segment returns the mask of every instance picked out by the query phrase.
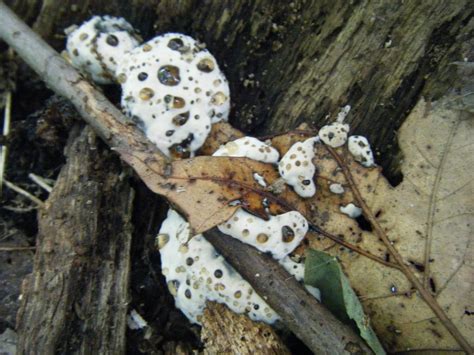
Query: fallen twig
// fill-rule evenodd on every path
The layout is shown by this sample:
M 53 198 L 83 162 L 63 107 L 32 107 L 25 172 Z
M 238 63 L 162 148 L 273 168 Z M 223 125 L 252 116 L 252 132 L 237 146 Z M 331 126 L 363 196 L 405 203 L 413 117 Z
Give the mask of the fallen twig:
M 358 348 L 361 344 L 354 335 L 352 329 L 336 320 L 333 315 L 305 290 L 301 286 L 293 277 L 288 278 L 288 273 L 279 266 L 270 256 L 263 254 L 254 248 L 235 239 L 219 232 L 217 227 L 203 234 L 225 258 L 248 281 L 261 297 L 267 301 L 278 314 L 285 315 L 285 324 L 296 334 L 316 353 L 343 353 L 351 346 L 366 353 L 371 353 L 366 347 Z
M 6 93 L 4 113 L 3 130 L 3 138 L 7 138 L 10 131 L 11 116 L 12 94 L 10 90 Z M 8 152 L 8 148 L 5 144 L 0 147 L 0 197 L 2 194 L 3 184 L 6 167 L 6 161 Z
M 136 127 L 130 124 L 117 108 L 113 105 L 89 83 L 85 80 L 50 47 L 15 15 L 7 6 L 0 2 L 0 35 L 8 44 L 14 48 L 27 64 L 31 66 L 54 91 L 70 100 L 84 119 L 111 147 L 117 147 L 126 151 L 137 150 L 153 152 L 166 163 L 166 158 L 143 135 Z M 314 351 L 320 353 L 340 353 L 355 351 L 371 352 L 366 345 L 353 331 L 338 320 L 321 305 L 317 302 L 293 279 L 288 280 L 288 276 L 275 261 L 261 261 L 260 266 L 267 265 L 266 272 L 255 273 L 256 261 L 266 257 L 251 249 L 256 258 L 242 257 L 242 245 L 237 246 L 229 241 L 217 244 L 216 239 L 224 238 L 223 234 L 214 229 L 207 234 L 215 237 L 210 238 L 216 246 L 244 276 L 253 285 L 265 284 L 271 292 L 265 295 L 270 306 L 277 310 L 285 323 Z
M 44 207 L 44 202 L 42 201 L 38 198 L 27 191 L 7 180 L 4 180 L 4 185 L 12 190 L 34 202 L 38 207 Z
M 32 173 L 31 172 L 28 176 L 29 178 L 39 186 L 49 193 L 51 193 L 52 189 L 52 185 L 51 187 L 47 182 L 46 179 L 42 178 L 42 177 Z
M 23 246 L 25 247 L 20 246 L 12 247 L 1 247 L 0 245 L 0 251 L 23 251 L 34 250 L 37 248 L 33 246 L 34 247 L 27 246 L 29 247 Z

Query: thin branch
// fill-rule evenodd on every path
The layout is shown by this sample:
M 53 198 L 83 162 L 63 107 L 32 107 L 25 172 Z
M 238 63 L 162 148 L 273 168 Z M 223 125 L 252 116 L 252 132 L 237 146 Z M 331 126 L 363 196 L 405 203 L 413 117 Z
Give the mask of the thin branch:
M 20 246 L 14 247 L 4 247 L 0 246 L 0 251 L 9 251 L 7 252 L 16 251 L 25 251 L 34 250 L 37 248 L 33 246 L 24 247 Z
M 371 353 L 348 326 L 341 323 L 323 306 L 311 295 L 292 277 L 284 270 L 280 266 L 274 259 L 252 247 L 222 233 L 216 227 L 204 233 L 205 237 L 244 278 L 248 280 L 257 293 L 280 315 L 291 330 L 296 334 L 316 353 L 329 353 L 334 354 L 345 353 L 345 344 L 353 343 L 363 347 L 359 349 L 363 353 Z
M 154 145 L 150 143 L 136 127 L 130 124 L 120 111 L 90 84 L 86 81 L 47 44 L 15 15 L 6 5 L 0 2 L 0 37 L 13 47 L 26 63 L 32 67 L 48 85 L 52 89 L 57 93 L 68 98 L 76 108 L 84 119 L 109 146 L 121 148 L 126 151 L 150 151 L 163 157 L 160 163 L 166 164 L 167 160 Z M 346 347 L 356 348 L 363 352 L 371 353 L 364 342 L 348 327 L 338 320 L 320 304 L 313 299 L 311 303 L 302 303 L 298 297 L 306 292 L 301 285 L 294 280 L 287 280 L 288 275 L 280 266 L 264 270 L 260 273 L 255 273 L 255 261 L 266 257 L 251 249 L 256 258 L 251 261 L 246 255 L 242 257 L 242 249 L 245 245 L 238 246 L 230 240 L 217 246 L 218 240 L 223 240 L 219 234 L 217 238 L 211 239 L 218 250 L 243 274 L 252 285 L 260 285 L 264 282 L 263 272 L 273 274 L 272 280 L 278 281 L 279 287 L 272 286 L 272 292 L 267 295 L 268 304 L 279 312 L 284 322 L 315 352 L 328 351 L 337 354 L 346 352 Z M 289 304 L 288 299 L 289 293 L 297 296 L 291 298 L 298 304 Z M 299 326 L 300 322 L 306 324 L 306 328 Z
M 29 173 L 28 177 L 39 186 L 49 193 L 51 193 L 52 189 L 52 186 L 49 185 L 46 179 L 33 173 Z
M 6 94 L 5 103 L 4 113 L 3 128 L 3 138 L 7 138 L 10 132 L 11 116 L 12 96 L 12 92 L 8 91 Z M 8 152 L 8 147 L 5 145 L 0 147 L 0 196 L 2 195 L 2 191 L 5 171 L 6 169 L 6 164 Z
M 360 254 L 365 256 L 370 259 L 389 267 L 393 268 L 400 269 L 399 265 L 385 260 L 375 255 L 371 254 L 371 253 L 341 239 L 336 236 L 321 229 L 312 223 L 309 222 L 309 226 L 311 230 L 326 237 L 343 246 Z
M 419 293 L 425 302 L 432 310 L 446 328 L 456 340 L 463 349 L 469 354 L 474 353 L 474 350 L 455 325 L 449 318 L 430 291 L 425 288 L 423 284 L 416 276 L 391 242 L 382 227 L 373 213 L 366 203 L 361 194 L 350 170 L 345 162 L 344 158 L 337 153 L 333 148 L 326 146 L 327 149 L 337 162 L 350 186 L 356 201 L 363 211 L 364 216 L 371 224 L 376 234 L 383 242 L 388 251 L 400 267 L 400 269 L 416 289 Z
M 27 191 L 7 180 L 4 180 L 4 182 L 5 186 L 30 200 L 40 207 L 44 207 L 44 202 L 42 201 L 38 198 Z

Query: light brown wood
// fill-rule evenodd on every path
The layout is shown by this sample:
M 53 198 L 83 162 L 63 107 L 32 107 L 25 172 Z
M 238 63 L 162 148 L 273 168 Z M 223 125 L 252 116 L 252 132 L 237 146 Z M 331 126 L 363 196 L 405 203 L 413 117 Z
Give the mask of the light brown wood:
M 203 325 L 201 333 L 201 338 L 204 344 L 204 354 L 210 355 L 217 354 L 234 354 L 249 355 L 253 354 L 272 355 L 280 354 L 285 355 L 290 353 L 286 346 L 277 335 L 271 326 L 260 322 L 254 322 L 244 315 L 238 315 L 229 310 L 226 306 L 218 303 L 209 302 L 204 312 L 202 321 Z

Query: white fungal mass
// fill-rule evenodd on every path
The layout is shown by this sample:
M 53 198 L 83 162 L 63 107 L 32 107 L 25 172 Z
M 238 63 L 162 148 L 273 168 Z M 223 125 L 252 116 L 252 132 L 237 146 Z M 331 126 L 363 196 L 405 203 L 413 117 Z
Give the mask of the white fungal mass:
M 331 183 L 329 187 L 330 191 L 335 194 L 343 194 L 344 192 L 344 188 L 341 184 L 335 183 Z
M 375 165 L 374 159 L 370 144 L 366 138 L 362 136 L 353 136 L 349 137 L 348 147 L 350 152 L 354 157 L 355 160 L 359 162 L 366 167 L 370 167 Z
M 313 178 L 315 171 L 315 166 L 312 161 L 314 157 L 315 148 L 314 146 L 318 139 L 319 138 L 310 138 L 305 141 L 295 143 L 282 158 L 278 166 L 280 174 L 287 184 L 292 186 L 296 193 L 302 197 L 307 198 L 312 197 L 316 192 L 316 187 L 314 183 Z
M 142 127 L 148 137 L 161 151 L 170 156 L 182 158 L 190 157 L 201 147 L 208 135 L 212 124 L 228 118 L 230 106 L 229 86 L 214 57 L 200 44 L 190 37 L 180 34 L 170 33 L 157 37 L 138 47 L 137 37 L 131 25 L 122 18 L 95 17 L 69 32 L 67 49 L 73 65 L 99 83 L 110 83 L 117 80 L 122 86 L 122 106 L 126 114 Z M 168 216 L 162 225 L 157 240 L 161 255 L 162 271 L 178 308 L 193 322 L 199 323 L 207 301 L 221 302 L 237 313 L 246 313 L 251 319 L 273 323 L 279 317 L 252 288 L 224 259 L 202 235 L 191 236 L 188 223 L 173 210 L 169 210 Z M 308 223 L 299 212 L 292 211 L 263 220 L 239 208 L 229 221 L 218 227 L 221 231 L 272 255 L 297 281 L 303 281 L 305 263 L 294 261 L 289 255 L 300 243 L 308 229 Z M 315 137 L 300 143 L 295 144 L 280 162 L 280 172 L 287 183 L 291 184 L 301 196 L 308 197 L 314 195 L 315 187 L 312 181 L 315 169 L 313 164 Z M 220 147 L 213 156 L 245 157 L 263 162 L 277 164 L 279 157 L 279 151 L 253 137 L 243 137 Z M 252 178 L 265 189 L 267 183 L 262 175 L 255 171 Z
M 66 31 L 68 35 L 66 48 L 72 65 L 96 82 L 100 84 L 109 84 L 115 82 L 115 72 L 117 65 L 127 52 L 133 49 L 139 44 L 137 36 L 132 26 L 125 19 L 106 16 L 94 16 L 79 27 L 75 26 Z
M 170 291 L 175 298 L 176 305 L 192 322 L 200 323 L 201 315 L 206 305 L 206 300 L 224 303 L 232 310 L 237 313 L 246 313 L 251 319 L 272 323 L 278 319 L 277 315 L 241 276 L 237 273 L 202 235 L 191 237 L 188 223 L 173 210 L 169 210 L 167 219 L 163 222 L 158 239 L 160 249 L 162 268 Z
M 279 154 L 277 150 L 269 145 L 253 137 L 243 137 L 230 142 L 220 147 L 216 152 L 214 152 L 213 156 L 221 156 L 244 157 L 263 162 L 270 163 L 277 163 L 279 158 Z
M 321 140 L 325 144 L 330 146 L 334 148 L 340 147 L 346 143 L 349 130 L 349 125 L 338 122 L 334 122 L 324 126 L 319 130 L 318 135 Z
M 229 88 L 227 80 L 219 68 L 214 57 L 196 41 L 188 36 L 175 33 L 169 33 L 154 38 L 127 54 L 117 68 L 117 77 L 122 86 L 122 106 L 126 114 L 142 125 L 148 138 L 165 154 L 182 158 L 190 157 L 202 146 L 210 131 L 212 124 L 222 120 L 227 120 L 230 108 Z
M 362 215 L 362 209 L 358 207 L 351 203 L 348 204 L 348 205 L 340 207 L 340 211 L 345 214 L 351 218 L 356 218 Z
M 263 252 L 270 252 L 275 259 L 282 259 L 294 250 L 298 246 L 308 230 L 308 225 L 306 220 L 298 211 L 292 211 L 276 216 L 270 216 L 268 221 L 256 217 L 240 208 L 227 222 L 218 227 L 220 231 L 256 248 Z

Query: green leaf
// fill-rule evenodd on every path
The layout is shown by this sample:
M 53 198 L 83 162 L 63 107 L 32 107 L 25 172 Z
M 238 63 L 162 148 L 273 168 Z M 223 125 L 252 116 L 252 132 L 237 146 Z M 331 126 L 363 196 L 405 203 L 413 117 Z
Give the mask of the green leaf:
M 320 289 L 322 302 L 331 312 L 343 322 L 352 325 L 355 323 L 361 336 L 368 344 L 375 354 L 386 354 L 376 335 L 370 326 L 368 317 L 364 313 L 363 309 L 355 292 L 353 291 L 347 278 L 344 274 L 336 258 L 318 250 L 309 249 L 306 255 L 304 280 L 306 284 Z

